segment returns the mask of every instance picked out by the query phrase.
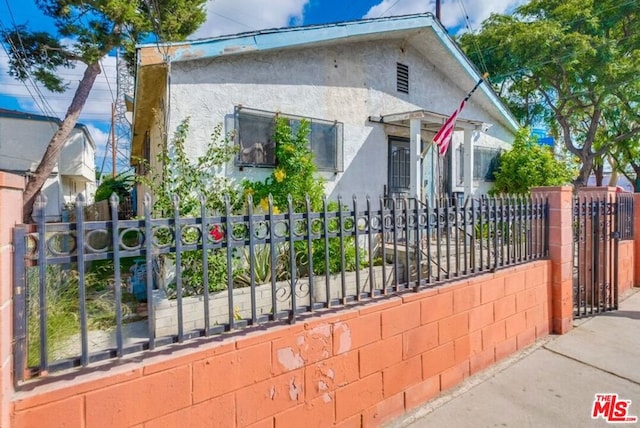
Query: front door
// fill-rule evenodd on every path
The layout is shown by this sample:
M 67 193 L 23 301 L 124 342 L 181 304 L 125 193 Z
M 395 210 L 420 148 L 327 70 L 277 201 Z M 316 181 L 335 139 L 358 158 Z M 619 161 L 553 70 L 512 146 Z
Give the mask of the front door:
M 411 169 L 409 139 L 394 137 L 389 137 L 389 143 L 388 166 L 388 186 L 387 197 L 391 198 L 406 197 L 410 197 Z

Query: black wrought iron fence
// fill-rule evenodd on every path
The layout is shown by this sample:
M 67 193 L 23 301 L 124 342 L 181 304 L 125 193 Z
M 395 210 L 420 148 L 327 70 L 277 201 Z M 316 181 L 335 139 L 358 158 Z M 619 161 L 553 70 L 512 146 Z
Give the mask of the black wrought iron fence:
M 323 308 L 341 307 L 411 290 L 415 291 L 451 280 L 546 257 L 548 250 L 547 204 L 545 200 L 513 197 L 471 199 L 463 206 L 444 204 L 429 206 L 414 199 L 338 201 L 339 210 L 330 211 L 326 202 L 321 212 L 294 212 L 291 203 L 285 213 L 278 213 L 271 203 L 263 212 L 248 200 L 245 213 L 234 213 L 228 200 L 224 213 L 212 215 L 202 208 L 200 217 L 181 218 L 176 207 L 173 218 L 151 218 L 151 197 L 144 198 L 144 219 L 118 220 L 118 198 L 111 198 L 112 221 L 84 221 L 82 198 L 77 199 L 77 221 L 70 223 L 44 223 L 44 197 L 36 202 L 36 218 L 40 219 L 34 231 L 23 225 L 15 228 L 15 372 L 18 380 L 57 370 L 66 369 L 195 338 L 283 320 L 293 323 L 301 316 Z
M 580 196 L 573 199 L 574 259 L 573 265 L 574 275 L 573 300 L 574 304 L 574 318 L 580 318 L 618 309 L 618 240 L 633 240 L 633 220 L 634 216 L 633 195 L 619 193 L 614 196 Z
M 618 223 L 619 239 L 622 240 L 633 240 L 634 234 L 633 220 L 634 218 L 634 203 L 633 194 L 627 193 L 617 193 L 616 198 Z

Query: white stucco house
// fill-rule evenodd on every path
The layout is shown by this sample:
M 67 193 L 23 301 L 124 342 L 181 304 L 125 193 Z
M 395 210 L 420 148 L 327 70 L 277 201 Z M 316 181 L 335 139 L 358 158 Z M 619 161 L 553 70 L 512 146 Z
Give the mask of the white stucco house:
M 63 148 L 57 165 L 43 187 L 43 192 L 48 199 L 45 211 L 46 221 L 61 221 L 64 205 L 74 202 L 78 194 L 82 193 L 88 203 L 92 203 L 96 188 L 95 163 L 95 144 L 86 126 L 78 123 L 72 132 Z M 0 109 L 0 170 L 11 172 L 26 177 L 36 169 L 52 136 L 56 131 L 60 122 L 58 118 L 36 115 L 12 110 Z
M 189 116 L 191 127 L 185 149 L 194 156 L 201 155 L 215 125 L 223 122 L 226 133 L 234 131 L 239 156 L 226 167 L 226 175 L 239 179 L 262 180 L 276 163 L 271 135 L 275 114 L 296 120 L 307 117 L 312 123 L 310 143 L 330 197 L 404 195 L 430 200 L 446 195 L 459 197 L 487 192 L 490 184 L 485 180 L 500 149 L 508 148 L 519 125 L 487 83 L 481 85 L 458 117 L 453 140 L 446 156 L 442 157 L 429 144 L 439 128 L 482 76 L 431 13 L 414 15 L 259 31 L 179 43 L 143 45 L 137 49 L 137 73 L 134 101 L 132 156 L 154 161 L 156 151 L 166 143 L 182 120 Z

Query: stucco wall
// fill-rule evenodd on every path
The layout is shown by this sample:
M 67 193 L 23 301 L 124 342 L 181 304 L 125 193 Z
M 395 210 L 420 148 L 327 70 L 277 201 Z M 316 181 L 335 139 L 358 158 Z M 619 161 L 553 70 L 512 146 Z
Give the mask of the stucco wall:
M 381 302 L 302 320 L 295 324 L 240 335 L 176 351 L 169 357 L 163 353 L 139 363 L 122 364 L 99 368 L 96 372 L 20 394 L 15 398 L 12 428 L 74 426 L 92 427 L 265 426 L 327 426 L 334 422 L 348 426 L 368 426 L 379 424 L 412 408 L 457 384 L 469 376 L 548 334 L 550 322 L 549 304 L 551 273 L 549 261 L 537 261 L 502 271 L 415 293 L 408 293 Z
M 232 130 L 232 117 L 235 105 L 328 120 L 344 122 L 344 173 L 326 173 L 327 192 L 332 198 L 340 194 L 349 198 L 353 193 L 363 198 L 367 193 L 376 196 L 380 195 L 387 180 L 387 136 L 383 125 L 369 122 L 367 117 L 424 109 L 450 115 L 470 88 L 460 88 L 427 59 L 397 41 L 346 43 L 321 48 L 290 50 L 267 53 L 255 53 L 198 61 L 177 62 L 172 64 L 169 133 L 185 118 L 190 116 L 192 125 L 186 148 L 193 156 L 201 154 L 212 130 L 219 123 L 224 123 L 228 132 Z M 460 117 L 494 124 L 486 134 L 480 133 L 477 144 L 496 144 L 501 141 L 511 141 L 513 136 L 498 120 L 476 105 L 472 97 Z M 242 171 L 230 164 L 226 172 L 236 178 L 262 179 L 271 172 L 268 168 L 246 168 Z M 396 62 L 409 65 L 410 93 L 405 95 L 396 90 Z

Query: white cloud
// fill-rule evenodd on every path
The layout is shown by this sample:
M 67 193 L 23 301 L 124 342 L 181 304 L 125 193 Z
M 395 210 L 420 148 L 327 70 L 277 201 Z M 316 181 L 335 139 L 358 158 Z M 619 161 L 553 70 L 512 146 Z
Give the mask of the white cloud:
M 232 34 L 254 30 L 283 27 L 291 25 L 297 25 L 303 23 L 303 10 L 309 0 L 281 0 L 269 2 L 262 0 L 209 0 L 207 4 L 207 20 L 191 38 L 206 38 L 221 35 Z
M 110 134 L 108 130 L 104 130 L 99 128 L 93 123 L 87 123 L 85 124 L 95 144 L 95 155 L 97 166 L 99 169 L 101 161 L 105 154 L 105 149 L 108 142 L 110 138 Z
M 36 83 L 38 91 L 30 81 L 23 83 L 9 75 L 8 58 L 4 50 L 0 50 L 0 93 L 5 96 L 14 97 L 17 101 L 21 111 L 48 116 L 52 116 L 62 119 L 65 115 L 78 84 L 81 79 L 85 69 L 85 65 L 79 64 L 75 69 L 61 69 L 59 74 L 69 83 L 69 88 L 63 93 L 54 93 L 49 91 L 41 85 Z M 80 122 L 99 121 L 110 121 L 111 111 L 111 104 L 116 94 L 116 59 L 112 57 L 105 57 L 102 61 L 103 71 L 97 77 L 90 94 L 80 116 Z
M 444 26 L 452 29 L 467 25 L 464 23 L 465 13 L 468 17 L 472 30 L 478 30 L 482 22 L 489 17 L 491 13 L 505 13 L 511 11 L 516 7 L 527 2 L 529 0 L 486 0 L 482 1 L 472 0 L 442 0 L 441 5 L 441 20 Z M 369 9 L 363 18 L 375 18 L 385 16 L 394 16 L 408 14 L 430 12 L 435 13 L 435 0 L 385 0 L 382 1 Z
M 29 81 L 22 83 L 8 74 L 9 68 L 9 62 L 5 50 L 0 50 L 0 96 L 14 98 L 18 104 L 17 108 L 11 105 L 10 107 L 19 111 L 63 119 L 70 104 L 74 93 L 86 67 L 82 63 L 73 69 L 61 69 L 60 74 L 69 84 L 69 89 L 63 93 L 53 93 L 47 90 L 41 85 L 37 84 L 40 95 Z M 96 145 L 96 167 L 100 168 L 108 140 L 111 121 L 111 107 L 113 100 L 117 93 L 116 58 L 107 56 L 101 60 L 102 71 L 97 77 L 90 94 L 79 118 L 79 123 L 86 125 Z M 111 157 L 109 156 L 105 166 L 106 170 L 111 170 Z M 3 98 L 0 98 L 0 107 L 9 107 L 2 102 Z M 125 155 L 119 154 L 119 158 Z

